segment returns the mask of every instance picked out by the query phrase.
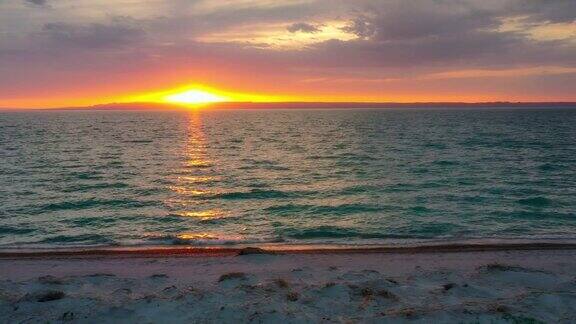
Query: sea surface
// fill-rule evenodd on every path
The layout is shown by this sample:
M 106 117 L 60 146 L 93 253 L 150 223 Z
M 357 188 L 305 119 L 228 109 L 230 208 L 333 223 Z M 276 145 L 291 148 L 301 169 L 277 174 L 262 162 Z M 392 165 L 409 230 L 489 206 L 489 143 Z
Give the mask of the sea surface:
M 299 244 L 410 244 L 414 242 L 521 240 L 576 240 L 576 110 L 543 108 L 539 109 L 401 109 L 198 111 L 48 111 L 0 112 L 0 248 L 41 248 L 101 246 L 260 244 L 268 243 Z

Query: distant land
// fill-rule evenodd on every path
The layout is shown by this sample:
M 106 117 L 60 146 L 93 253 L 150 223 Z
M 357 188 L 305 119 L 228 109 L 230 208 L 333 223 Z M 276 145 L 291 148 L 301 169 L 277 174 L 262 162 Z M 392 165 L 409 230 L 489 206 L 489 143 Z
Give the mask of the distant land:
M 133 102 L 131 103 L 113 103 L 88 106 L 53 108 L 41 108 L 32 110 L 185 110 L 191 107 L 210 107 L 210 109 L 237 109 L 241 110 L 254 109 L 336 109 L 401 108 L 501 108 L 576 108 L 576 102 L 511 102 L 500 101 L 496 102 L 423 102 L 407 103 L 385 102 L 223 102 L 203 104 L 192 106 L 164 103 Z M 12 108 L 0 108 L 0 110 L 20 110 Z
M 429 102 L 407 103 L 381 102 L 220 102 L 201 105 L 200 106 L 210 107 L 210 109 L 318 109 L 337 108 L 341 109 L 348 108 L 449 108 L 488 107 L 537 107 L 576 108 L 576 102 L 481 102 L 477 103 L 455 102 Z M 98 105 L 86 107 L 81 107 L 59 108 L 69 110 L 170 110 L 189 109 L 189 106 L 165 103 L 148 103 L 137 102 L 133 103 L 115 103 Z

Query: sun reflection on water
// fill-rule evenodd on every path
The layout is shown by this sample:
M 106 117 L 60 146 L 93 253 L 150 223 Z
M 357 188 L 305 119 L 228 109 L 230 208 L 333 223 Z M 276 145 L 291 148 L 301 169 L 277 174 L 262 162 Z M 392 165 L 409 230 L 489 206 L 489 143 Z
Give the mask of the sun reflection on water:
M 212 161 L 210 161 L 206 152 L 207 147 L 205 135 L 202 128 L 200 113 L 196 112 L 191 113 L 188 131 L 189 135 L 187 146 L 185 154 L 186 158 L 184 165 L 188 167 L 207 167 L 212 166 Z
M 222 218 L 228 216 L 225 212 L 214 209 L 211 209 L 211 210 L 183 212 L 176 215 L 183 217 L 189 217 L 196 218 L 202 220 L 210 220 Z
M 213 176 L 180 176 L 182 177 L 178 177 L 178 181 L 184 183 L 199 183 L 214 182 L 219 180 L 219 177 Z
M 177 239 L 184 240 L 214 240 L 218 239 L 218 237 L 209 233 L 184 233 L 177 235 Z
M 170 186 L 169 188 L 173 191 L 179 194 L 189 196 L 204 196 L 212 193 L 210 192 L 212 191 L 186 187 L 188 186 Z
M 170 190 L 179 197 L 170 199 L 166 202 L 172 207 L 172 215 L 204 221 L 226 217 L 228 214 L 223 211 L 206 207 L 206 201 L 199 201 L 198 198 L 213 195 L 216 191 L 209 186 L 220 179 L 218 176 L 211 174 L 214 163 L 210 158 L 207 152 L 207 141 L 202 126 L 202 122 L 200 112 L 192 112 L 189 114 L 188 133 L 188 138 L 184 155 L 185 159 L 182 165 L 185 175 L 177 177 L 174 185 L 169 186 Z M 177 239 L 186 241 L 193 240 L 198 240 L 217 239 L 217 237 L 209 233 L 204 232 L 200 233 L 184 233 L 177 235 Z
M 193 159 L 189 161 L 188 160 L 185 164 L 186 167 L 193 167 L 191 168 L 198 167 L 210 167 L 211 165 L 210 161 L 198 159 L 197 157 L 197 159 Z

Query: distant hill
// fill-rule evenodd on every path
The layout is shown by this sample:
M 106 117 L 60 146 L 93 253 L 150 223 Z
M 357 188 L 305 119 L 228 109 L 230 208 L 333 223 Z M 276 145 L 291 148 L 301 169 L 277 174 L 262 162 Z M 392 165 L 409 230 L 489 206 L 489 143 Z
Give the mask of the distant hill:
M 455 102 L 431 102 L 403 103 L 383 102 L 379 103 L 357 102 L 221 102 L 200 105 L 199 107 L 210 107 L 210 109 L 322 109 L 369 108 L 469 108 L 480 107 L 493 108 L 518 107 L 535 108 L 539 107 L 546 108 L 576 108 L 576 102 L 481 102 L 477 103 Z M 190 106 L 165 103 L 155 103 L 135 102 L 133 103 L 114 103 L 83 107 L 76 107 L 56 108 L 59 110 L 185 110 L 190 108 Z

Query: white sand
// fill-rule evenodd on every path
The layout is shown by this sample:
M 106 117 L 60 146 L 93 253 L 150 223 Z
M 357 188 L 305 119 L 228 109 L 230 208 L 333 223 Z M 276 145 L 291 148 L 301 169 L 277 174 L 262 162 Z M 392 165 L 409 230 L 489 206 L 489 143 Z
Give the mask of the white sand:
M 82 323 L 188 323 L 192 322 L 221 323 L 255 322 L 276 323 L 329 322 L 357 322 L 490 323 L 499 322 L 520 323 L 555 322 L 576 323 L 576 250 L 562 251 L 523 251 L 409 254 L 321 254 L 146 258 L 105 257 L 54 259 L 0 259 L 0 323 L 39 323 L 68 321 Z M 229 276 L 220 281 L 221 276 L 233 272 L 243 273 Z

